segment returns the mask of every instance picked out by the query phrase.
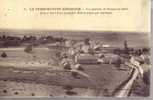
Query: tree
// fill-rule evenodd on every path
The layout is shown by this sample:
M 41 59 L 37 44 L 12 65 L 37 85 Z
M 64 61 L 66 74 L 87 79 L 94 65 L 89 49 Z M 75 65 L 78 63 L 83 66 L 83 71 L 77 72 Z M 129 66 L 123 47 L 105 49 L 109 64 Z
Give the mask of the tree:
M 127 41 L 124 41 L 124 48 L 125 52 L 124 50 L 125 54 L 129 54 L 129 50 L 128 46 Z
M 6 38 L 5 34 L 4 36 L 3 34 L 2 39 L 5 40 Z
M 87 37 L 84 41 L 85 45 L 90 45 L 90 39 L 88 38 Z
M 122 62 L 120 57 L 118 57 L 116 63 L 116 67 L 119 68 L 121 67 L 121 64 Z
M 142 53 L 149 53 L 149 49 L 147 48 L 142 48 Z
M 126 39 L 124 42 L 124 49 L 127 50 L 128 49 L 128 45 Z

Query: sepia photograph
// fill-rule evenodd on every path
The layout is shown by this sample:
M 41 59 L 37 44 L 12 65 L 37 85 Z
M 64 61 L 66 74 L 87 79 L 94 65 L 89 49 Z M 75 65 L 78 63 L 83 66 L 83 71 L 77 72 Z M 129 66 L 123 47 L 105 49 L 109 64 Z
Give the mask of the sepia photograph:
M 148 41 L 148 33 L 136 33 L 108 32 L 95 32 L 67 31 L 49 31 L 41 30 L 43 31 L 31 30 L 0 30 L 0 96 L 36 96 L 63 97 L 67 96 L 96 97 L 120 97 L 137 96 L 144 97 L 149 96 L 150 82 L 150 49 Z
M 150 6 L 151 0 L 0 0 L 0 98 L 60 98 L 75 98 L 97 98 L 108 97 L 117 98 L 142 97 L 147 98 L 151 96 L 151 62 L 151 31 L 150 27 L 151 5 Z

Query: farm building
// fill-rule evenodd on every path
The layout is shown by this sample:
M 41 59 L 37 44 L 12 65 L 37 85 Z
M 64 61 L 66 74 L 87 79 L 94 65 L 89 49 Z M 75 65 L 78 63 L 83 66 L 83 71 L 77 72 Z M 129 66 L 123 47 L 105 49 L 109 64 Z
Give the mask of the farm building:
M 81 64 L 97 64 L 98 59 L 97 58 L 95 55 L 87 54 L 79 54 L 81 55 L 77 55 L 75 58 L 75 62 Z

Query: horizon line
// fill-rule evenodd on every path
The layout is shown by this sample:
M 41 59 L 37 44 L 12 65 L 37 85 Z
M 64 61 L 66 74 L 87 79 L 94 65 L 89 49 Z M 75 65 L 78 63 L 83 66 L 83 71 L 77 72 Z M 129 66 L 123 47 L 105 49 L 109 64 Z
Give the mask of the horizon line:
M 3 31 L 46 31 L 59 32 L 65 32 L 63 31 L 68 32 L 88 32 L 92 33 L 90 32 L 102 33 L 106 32 L 107 33 L 119 33 L 126 34 L 131 33 L 144 34 L 148 34 L 151 32 L 143 32 L 139 31 L 141 32 L 137 31 L 120 31 L 106 30 L 68 30 L 58 29 L 60 30 L 54 29 L 14 29 L 4 28 L 0 28 L 0 32 Z

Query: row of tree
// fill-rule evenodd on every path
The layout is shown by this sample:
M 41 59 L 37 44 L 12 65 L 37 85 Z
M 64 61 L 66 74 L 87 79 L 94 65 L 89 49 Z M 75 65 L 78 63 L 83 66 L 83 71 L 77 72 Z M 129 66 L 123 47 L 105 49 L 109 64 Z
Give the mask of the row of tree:
M 19 46 L 23 44 L 24 43 L 28 43 L 32 45 L 37 45 L 46 43 L 55 42 L 63 42 L 67 39 L 65 39 L 61 37 L 46 36 L 41 37 L 31 36 L 26 36 L 26 35 L 22 37 L 10 36 L 2 35 L 4 36 L 0 36 L 0 47 L 16 46 Z

